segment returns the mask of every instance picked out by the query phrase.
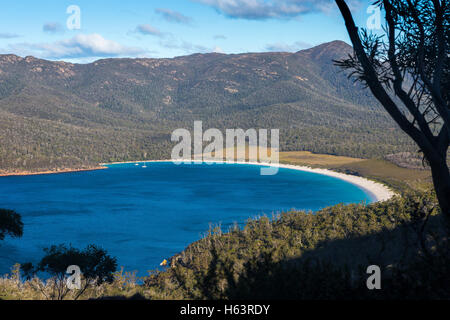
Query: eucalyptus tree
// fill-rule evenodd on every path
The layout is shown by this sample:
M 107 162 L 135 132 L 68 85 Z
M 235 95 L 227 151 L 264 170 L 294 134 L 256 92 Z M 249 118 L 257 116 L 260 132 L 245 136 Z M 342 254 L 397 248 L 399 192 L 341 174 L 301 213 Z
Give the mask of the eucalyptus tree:
M 348 75 L 365 84 L 402 130 L 412 138 L 419 147 L 426 163 L 430 166 L 435 190 L 443 213 L 450 218 L 450 174 L 447 160 L 450 137 L 450 74 L 449 42 L 450 34 L 450 9 L 449 0 L 379 0 L 374 3 L 385 16 L 385 24 L 380 34 L 356 27 L 350 10 L 344 0 L 335 0 L 343 17 L 354 49 L 354 54 L 334 63 L 349 71 Z

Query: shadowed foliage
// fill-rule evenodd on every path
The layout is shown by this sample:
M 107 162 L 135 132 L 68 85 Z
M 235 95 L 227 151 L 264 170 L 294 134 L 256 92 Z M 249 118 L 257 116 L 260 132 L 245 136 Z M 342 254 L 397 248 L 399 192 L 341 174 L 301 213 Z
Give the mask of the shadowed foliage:
M 356 26 L 349 8 L 344 0 L 335 0 L 345 21 L 346 27 L 354 48 L 354 54 L 345 59 L 336 61 L 337 65 L 350 72 L 351 76 L 368 87 L 372 93 L 398 125 L 418 146 L 423 154 L 424 158 L 431 168 L 434 186 L 443 213 L 449 218 L 448 223 L 450 228 L 450 173 L 447 160 L 450 140 L 450 97 L 448 93 L 450 84 L 450 2 L 446 0 L 378 0 L 374 2 L 385 14 L 386 25 L 382 36 L 364 30 L 360 31 Z
M 8 236 L 15 237 L 21 237 L 23 234 L 23 223 L 19 214 L 12 210 L 0 209 L 0 240 L 4 240 L 5 236 L 10 235 Z
M 109 256 L 106 251 L 93 245 L 88 246 L 85 250 L 81 250 L 63 245 L 59 245 L 44 249 L 45 255 L 35 268 L 31 263 L 27 263 L 22 266 L 22 270 L 27 278 L 30 279 L 40 271 L 53 277 L 49 280 L 53 286 L 51 293 L 47 295 L 45 286 L 39 288 L 48 298 L 52 299 L 63 300 L 70 290 L 66 284 L 68 278 L 67 271 L 69 266 L 77 266 L 80 270 L 82 274 L 83 280 L 78 290 L 75 300 L 79 298 L 90 286 L 100 285 L 106 282 L 111 283 L 114 279 L 113 273 L 117 270 L 117 259 Z
M 171 297 L 193 299 L 386 299 L 431 299 L 450 298 L 448 287 L 449 257 L 448 242 L 435 196 L 429 194 L 411 194 L 404 198 L 397 198 L 382 204 L 338 206 L 325 209 L 313 214 L 298 212 L 286 213 L 272 221 L 266 218 L 250 221 L 243 230 L 233 229 L 224 234 L 219 229 L 213 230 L 206 238 L 191 245 L 182 253 L 171 259 L 171 268 L 146 278 L 146 287 L 162 295 L 171 292 Z M 369 265 L 379 265 L 382 271 L 382 290 L 369 291 L 366 285 L 367 275 L 366 270 Z

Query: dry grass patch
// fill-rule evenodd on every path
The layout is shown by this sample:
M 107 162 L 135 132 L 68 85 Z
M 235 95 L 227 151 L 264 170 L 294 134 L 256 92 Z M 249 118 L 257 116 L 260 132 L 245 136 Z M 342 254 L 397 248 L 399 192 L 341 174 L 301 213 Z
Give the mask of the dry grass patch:
M 316 167 L 335 168 L 333 167 L 365 161 L 364 159 L 354 158 L 342 156 L 329 155 L 323 154 L 315 154 L 310 152 L 304 151 L 296 151 L 292 152 L 280 152 L 280 162 L 285 163 L 307 166 Z

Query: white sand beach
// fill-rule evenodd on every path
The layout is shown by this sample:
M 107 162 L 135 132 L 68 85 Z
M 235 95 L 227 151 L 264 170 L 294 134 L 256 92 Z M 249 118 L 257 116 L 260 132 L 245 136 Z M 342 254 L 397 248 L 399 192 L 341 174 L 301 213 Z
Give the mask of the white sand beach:
M 327 169 L 314 168 L 303 166 L 284 164 L 273 164 L 261 162 L 250 162 L 238 161 L 234 162 L 205 160 L 201 163 L 234 164 L 240 164 L 264 166 L 269 166 L 303 171 L 320 174 L 340 179 L 353 184 L 364 190 L 374 197 L 375 202 L 382 202 L 390 199 L 397 194 L 386 186 L 378 182 L 373 181 L 363 177 L 346 174 L 337 172 Z M 150 160 L 148 161 L 137 161 L 109 163 L 99 164 L 102 166 L 118 164 L 147 163 L 147 164 L 161 162 L 174 162 L 171 160 Z M 194 163 L 194 160 L 177 160 L 181 162 L 189 162 Z

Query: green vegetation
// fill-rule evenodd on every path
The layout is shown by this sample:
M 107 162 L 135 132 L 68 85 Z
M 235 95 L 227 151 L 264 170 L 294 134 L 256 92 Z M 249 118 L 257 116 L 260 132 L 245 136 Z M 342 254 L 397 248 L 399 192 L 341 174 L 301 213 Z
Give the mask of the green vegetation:
M 23 223 L 19 214 L 12 210 L 0 209 L 0 240 L 4 240 L 7 235 L 14 237 L 21 237 L 23 234 Z
M 428 193 L 411 195 L 405 198 L 397 198 L 385 203 L 366 206 L 362 205 L 336 206 L 322 210 L 313 215 L 305 212 L 283 213 L 272 221 L 265 217 L 255 221 L 251 220 L 243 230 L 234 229 L 224 234 L 218 229 L 213 230 L 205 239 L 191 245 L 182 253 L 171 260 L 171 268 L 148 279 L 146 284 L 162 296 L 170 292 L 174 298 L 214 299 L 259 298 L 289 299 L 304 298 L 343 298 L 348 290 L 355 293 L 345 298 L 357 298 L 367 276 L 364 272 L 368 265 L 376 264 L 382 268 L 385 282 L 389 282 L 390 268 L 397 270 L 410 267 L 423 252 L 432 255 L 429 248 L 437 245 L 440 249 L 445 247 L 445 233 L 434 196 Z M 402 290 L 412 289 L 421 281 L 413 277 L 406 280 Z M 387 297 L 397 294 L 386 287 L 379 295 Z M 436 238 L 427 238 L 431 230 Z M 353 279 L 346 278 L 346 274 L 353 274 Z M 421 292 L 409 292 L 413 297 Z M 421 232 L 426 218 L 425 231 Z M 371 296 L 366 290 L 365 297 Z
M 362 86 L 353 84 L 331 61 L 350 54 L 353 48 L 342 42 L 336 41 L 293 54 L 281 53 L 243 54 L 238 55 L 200 54 L 172 59 L 108 59 L 85 65 L 46 61 L 28 57 L 24 59 L 13 55 L 0 55 L 0 172 L 43 171 L 67 168 L 88 168 L 107 162 L 152 159 L 167 159 L 174 144 L 169 139 L 175 128 L 192 128 L 195 120 L 203 120 L 205 128 L 217 128 L 221 130 L 228 128 L 281 128 L 281 151 L 306 151 L 363 158 L 382 157 L 387 154 L 405 151 L 416 151 L 407 136 L 401 132 L 387 114 Z
M 284 299 L 413 299 L 450 298 L 448 270 L 449 253 L 447 232 L 434 193 L 414 193 L 385 202 L 367 206 L 362 204 L 340 205 L 324 209 L 314 214 L 306 212 L 292 212 L 282 213 L 270 219 L 266 217 L 250 221 L 243 229 L 233 228 L 226 233 L 216 227 L 202 239 L 192 244 L 181 253 L 170 259 L 170 265 L 162 271 L 154 271 L 144 279 L 137 279 L 134 273 L 117 272 L 113 282 L 89 287 L 80 298 L 85 299 L 110 297 L 160 299 L 240 299 L 245 298 Z M 46 299 L 42 292 L 36 289 L 36 281 L 44 285 L 40 280 L 19 281 L 19 272 L 17 268 L 11 275 L 0 280 L 0 298 L 17 299 Z M 382 290 L 369 291 L 366 286 L 367 275 L 365 271 L 369 265 L 379 265 L 382 271 Z M 138 284 L 137 280 L 143 280 L 144 284 Z
M 40 291 L 43 296 L 47 299 L 56 300 L 63 300 L 71 293 L 71 289 L 67 285 L 67 274 L 69 266 L 77 266 L 79 270 L 83 270 L 83 277 L 78 284 L 79 287 L 72 296 L 76 300 L 85 293 L 87 289 L 91 287 L 113 282 L 113 274 L 117 269 L 117 260 L 107 255 L 106 251 L 93 245 L 89 246 L 82 251 L 72 247 L 66 247 L 65 244 L 44 249 L 45 255 L 35 268 L 30 262 L 23 265 L 22 269 L 27 279 L 35 278 L 39 272 L 45 273 L 52 276 L 45 285 L 38 281 L 33 281 L 29 284 L 36 285 L 35 289 Z M 76 270 L 71 270 L 71 272 L 76 272 Z

